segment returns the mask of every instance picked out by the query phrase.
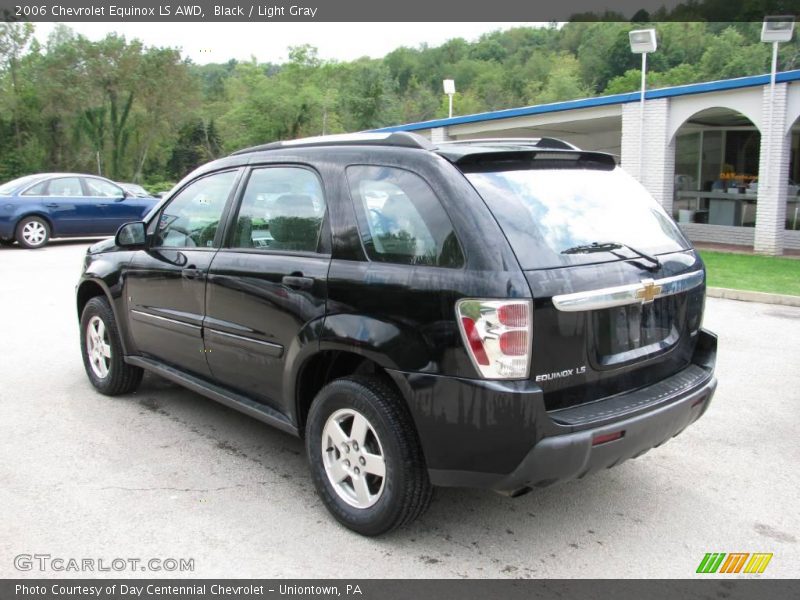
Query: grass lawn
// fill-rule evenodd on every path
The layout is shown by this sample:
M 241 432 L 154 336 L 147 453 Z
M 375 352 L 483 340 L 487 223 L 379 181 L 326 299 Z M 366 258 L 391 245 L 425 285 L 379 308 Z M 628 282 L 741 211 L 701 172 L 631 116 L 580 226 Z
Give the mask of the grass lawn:
M 709 251 L 699 251 L 707 267 L 708 277 L 707 284 L 712 287 L 720 287 L 800 296 L 800 260 L 776 257 L 757 256 Z

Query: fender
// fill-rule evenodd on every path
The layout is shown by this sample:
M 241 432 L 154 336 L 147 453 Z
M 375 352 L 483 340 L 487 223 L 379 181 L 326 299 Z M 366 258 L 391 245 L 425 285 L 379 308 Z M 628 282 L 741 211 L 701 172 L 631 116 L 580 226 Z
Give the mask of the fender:
M 342 350 L 361 355 L 386 369 L 412 371 L 439 372 L 438 365 L 433 361 L 431 350 L 419 330 L 408 323 L 368 315 L 344 313 L 326 316 L 320 342 L 320 350 Z
M 81 291 L 86 285 L 96 285 L 101 289 L 108 300 L 113 312 L 120 335 L 124 354 L 128 355 L 132 353 L 134 346 L 130 338 L 127 321 L 124 317 L 126 306 L 125 298 L 123 296 L 123 282 L 120 271 L 120 265 L 128 263 L 125 259 L 110 261 L 105 254 L 95 255 L 87 254 L 86 259 L 88 265 L 76 288 L 78 300 L 78 319 L 80 319 L 81 304 L 82 300 Z
M 308 323 L 286 350 L 283 386 L 283 394 L 289 417 L 293 423 L 298 423 L 297 404 L 297 390 L 299 378 L 312 359 L 322 351 L 340 351 L 363 356 L 391 373 L 402 365 L 416 364 L 421 370 L 434 364 L 429 358 L 430 353 L 421 335 L 412 327 L 382 319 L 352 314 L 337 314 L 318 318 Z
M 47 222 L 48 226 L 50 227 L 51 237 L 55 237 L 58 232 L 54 221 L 49 214 L 38 206 L 23 206 L 24 212 L 18 212 L 9 217 L 9 220 L 11 228 L 11 236 L 15 237 L 19 223 L 25 218 L 35 216 L 40 218 Z

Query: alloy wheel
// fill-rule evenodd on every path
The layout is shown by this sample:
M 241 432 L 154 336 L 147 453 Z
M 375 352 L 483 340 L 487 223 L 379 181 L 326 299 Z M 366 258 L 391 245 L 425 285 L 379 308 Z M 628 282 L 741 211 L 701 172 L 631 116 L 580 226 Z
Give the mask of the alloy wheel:
M 386 473 L 386 468 L 382 446 L 374 428 L 364 415 L 353 409 L 340 409 L 329 416 L 322 432 L 322 443 L 321 447 L 323 462 L 328 479 L 339 498 L 351 506 L 361 509 L 369 508 L 379 500 L 383 492 Z
M 38 246 L 44 243 L 46 239 L 47 233 L 46 227 L 41 222 L 33 220 L 25 223 L 22 229 L 22 237 L 27 244 L 31 246 Z
M 97 316 L 93 316 L 89 321 L 86 332 L 86 350 L 90 365 L 93 372 L 98 378 L 103 379 L 108 376 L 111 359 L 111 347 L 110 342 L 105 324 L 101 318 Z

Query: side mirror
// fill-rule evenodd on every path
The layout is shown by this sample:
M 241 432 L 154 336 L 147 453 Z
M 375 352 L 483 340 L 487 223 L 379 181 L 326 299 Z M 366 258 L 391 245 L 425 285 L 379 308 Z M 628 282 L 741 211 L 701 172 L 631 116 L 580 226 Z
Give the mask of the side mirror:
M 119 228 L 115 236 L 115 244 L 121 248 L 130 248 L 143 247 L 146 242 L 146 224 L 142 221 L 125 223 Z

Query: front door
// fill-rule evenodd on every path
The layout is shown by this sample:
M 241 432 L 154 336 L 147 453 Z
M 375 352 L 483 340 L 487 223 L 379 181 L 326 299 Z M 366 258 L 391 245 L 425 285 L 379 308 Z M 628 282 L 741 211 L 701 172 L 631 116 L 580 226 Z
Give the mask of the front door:
M 128 198 L 122 188 L 110 182 L 95 177 L 83 177 L 87 197 L 94 199 L 100 208 L 100 220 L 99 227 L 100 233 L 114 235 L 121 225 L 127 222 L 136 221 L 142 218 L 142 209 L 134 198 Z
M 34 186 L 24 193 L 26 197 L 31 196 L 36 198 L 44 207 L 53 224 L 53 236 L 68 235 L 97 235 L 102 233 L 102 214 L 98 199 L 85 196 L 80 176 L 66 176 L 53 178 Z
M 250 173 L 237 216 L 230 229 L 228 243 L 214 256 L 209 273 L 206 295 L 206 318 L 204 324 L 208 361 L 215 380 L 252 398 L 264 402 L 285 413 L 292 411 L 290 407 L 281 406 L 282 390 L 287 365 L 303 344 L 309 330 L 321 323 L 325 313 L 327 274 L 330 258 L 330 236 L 326 218 L 326 205 L 319 177 L 313 170 L 299 166 L 255 167 Z
M 125 284 L 131 334 L 137 350 L 141 354 L 203 377 L 210 377 L 202 335 L 202 324 L 205 306 L 205 291 L 208 269 L 219 246 L 219 225 L 238 176 L 238 170 L 230 170 L 205 176 L 191 183 L 176 194 L 151 222 L 148 228 L 149 240 L 147 249 L 136 252 L 128 268 Z

